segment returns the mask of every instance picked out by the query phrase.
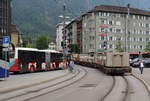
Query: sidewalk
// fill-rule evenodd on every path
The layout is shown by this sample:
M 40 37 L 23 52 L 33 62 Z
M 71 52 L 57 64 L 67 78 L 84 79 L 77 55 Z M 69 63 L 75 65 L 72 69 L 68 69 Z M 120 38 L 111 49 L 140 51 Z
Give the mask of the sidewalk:
M 66 69 L 67 70 L 63 70 L 51 71 L 46 72 L 30 73 L 22 74 L 14 75 L 10 75 L 10 77 L 5 80 L 0 81 L 0 94 L 3 93 L 19 89 L 23 89 L 24 88 L 33 86 L 47 82 L 60 78 L 67 75 L 68 73 L 69 75 L 69 71 Z
M 141 79 L 142 81 L 142 83 L 143 81 L 149 90 L 150 93 L 150 68 L 144 68 L 143 73 L 144 74 L 141 74 L 139 68 L 132 68 L 132 74 Z

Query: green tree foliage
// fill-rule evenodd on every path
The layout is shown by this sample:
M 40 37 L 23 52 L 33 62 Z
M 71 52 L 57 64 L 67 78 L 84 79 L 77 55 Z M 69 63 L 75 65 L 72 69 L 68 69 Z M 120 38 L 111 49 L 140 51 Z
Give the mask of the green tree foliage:
M 119 52 L 124 52 L 124 49 L 120 46 L 122 46 L 122 44 L 120 40 L 119 39 L 116 45 L 116 51 Z
M 39 49 L 47 49 L 48 47 L 48 43 L 50 39 L 50 38 L 45 35 L 40 35 L 37 37 L 36 44 L 36 48 Z
M 150 43 L 149 41 L 144 50 L 147 52 L 150 52 Z
M 72 53 L 77 53 L 78 52 L 78 48 L 77 44 L 70 44 L 69 46 L 71 54 Z
M 35 48 L 35 46 L 34 45 L 29 43 L 29 44 L 26 45 L 27 48 Z

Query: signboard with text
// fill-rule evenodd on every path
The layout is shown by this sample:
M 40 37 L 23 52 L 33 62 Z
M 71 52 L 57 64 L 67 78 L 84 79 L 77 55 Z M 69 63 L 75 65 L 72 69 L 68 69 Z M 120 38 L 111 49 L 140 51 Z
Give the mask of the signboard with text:
M 8 36 L 3 36 L 3 44 L 2 42 L 3 46 L 4 47 L 9 47 L 10 39 L 10 37 Z

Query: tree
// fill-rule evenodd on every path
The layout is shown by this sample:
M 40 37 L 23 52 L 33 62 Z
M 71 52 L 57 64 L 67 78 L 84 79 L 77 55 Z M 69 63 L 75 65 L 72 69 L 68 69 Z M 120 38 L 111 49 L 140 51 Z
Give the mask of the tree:
M 77 44 L 70 44 L 69 46 L 71 54 L 72 53 L 77 53 L 78 52 L 78 48 Z
M 150 43 L 149 41 L 144 50 L 147 52 L 150 52 Z
M 119 39 L 116 45 L 116 51 L 119 52 L 124 52 L 124 49 L 121 47 L 122 45 L 120 40 Z
M 29 44 L 26 45 L 27 48 L 35 48 L 35 46 L 34 45 L 29 43 Z
M 40 35 L 37 37 L 36 44 L 36 48 L 39 49 L 47 49 L 48 47 L 48 43 L 50 39 L 45 35 Z

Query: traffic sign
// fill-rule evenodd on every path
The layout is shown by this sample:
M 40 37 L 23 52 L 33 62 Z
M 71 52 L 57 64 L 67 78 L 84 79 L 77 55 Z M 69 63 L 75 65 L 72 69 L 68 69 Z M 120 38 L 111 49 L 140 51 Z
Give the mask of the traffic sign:
M 10 51 L 8 50 L 10 49 L 6 48 L 1 49 L 4 51 Z
M 3 47 L 9 47 L 10 39 L 10 37 L 8 36 L 3 36 Z

